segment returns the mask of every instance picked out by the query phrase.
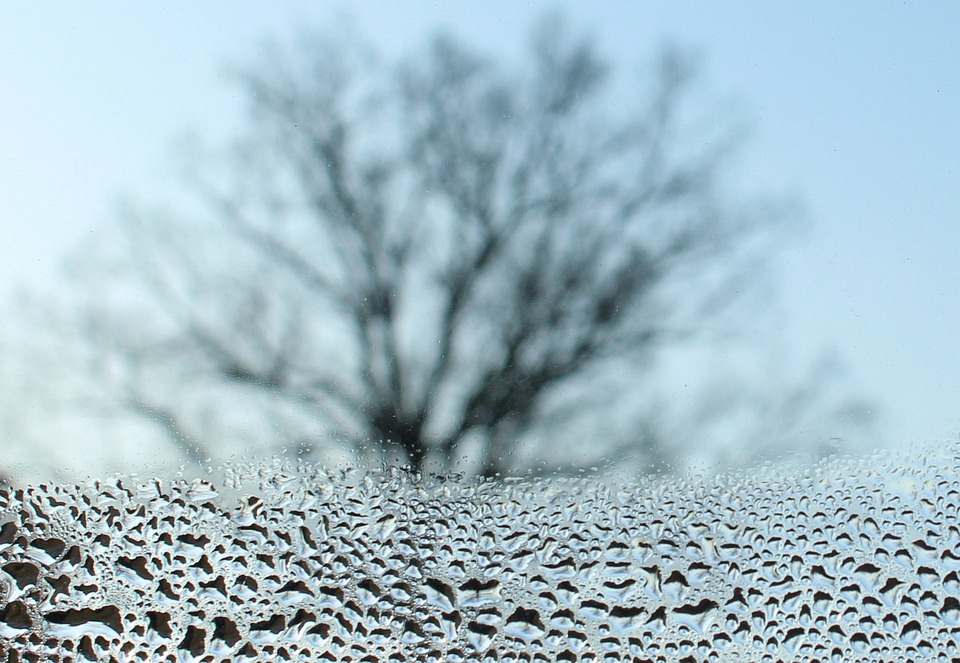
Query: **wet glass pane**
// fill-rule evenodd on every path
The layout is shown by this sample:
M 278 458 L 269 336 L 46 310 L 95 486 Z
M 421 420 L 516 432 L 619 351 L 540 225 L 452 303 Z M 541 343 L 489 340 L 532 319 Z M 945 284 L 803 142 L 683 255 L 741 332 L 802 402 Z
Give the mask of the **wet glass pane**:
M 954 128 L 959 98 L 955 8 L 814 4 L 761 7 L 682 2 L 664 6 L 557 3 L 454 5 L 375 3 L 136 7 L 122 4 L 20 8 L 0 23 L 0 202 L 0 521 L 0 648 L 6 657 L 135 660 L 661 660 L 926 658 L 954 656 L 957 604 L 953 546 L 960 357 L 955 348 L 960 134 Z

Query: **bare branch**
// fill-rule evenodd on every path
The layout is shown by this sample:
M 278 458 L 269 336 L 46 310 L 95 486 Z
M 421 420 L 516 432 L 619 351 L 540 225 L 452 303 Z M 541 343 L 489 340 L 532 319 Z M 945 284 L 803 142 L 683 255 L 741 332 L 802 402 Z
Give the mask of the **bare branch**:
M 471 450 L 486 475 L 518 469 L 512 445 L 550 426 L 549 405 L 562 393 L 570 402 L 613 379 L 614 369 L 636 371 L 637 391 L 649 377 L 639 369 L 664 349 L 692 339 L 739 299 L 753 260 L 747 249 L 761 222 L 750 206 L 722 195 L 721 179 L 742 136 L 724 117 L 702 136 L 691 119 L 694 69 L 689 59 L 667 50 L 635 108 L 609 98 L 610 70 L 590 39 L 573 36 L 555 16 L 534 32 L 528 67 L 504 67 L 443 37 L 395 69 L 373 66 L 348 43 L 321 37 L 241 78 L 251 98 L 254 121 L 227 169 L 191 181 L 200 213 L 125 214 L 129 272 L 143 285 L 121 345 L 92 333 L 88 341 L 137 380 L 116 379 L 126 407 L 174 435 L 198 428 L 176 393 L 189 387 L 215 411 L 229 410 L 227 394 L 255 394 L 257 412 L 276 419 L 285 447 L 294 438 L 309 446 L 326 435 L 354 441 L 356 450 L 421 470 L 431 461 L 449 463 Z M 661 437 L 614 439 L 601 452 L 620 457 L 635 452 L 654 463 L 662 460 Z M 597 408 L 585 405 L 568 413 L 578 423 L 597 416 Z M 137 332 L 138 315 L 157 330 Z M 628 395 L 621 389 L 610 391 L 613 402 Z
M 126 401 L 126 405 L 132 412 L 142 416 L 156 423 L 167 435 L 177 449 L 193 462 L 199 464 L 209 462 L 210 458 L 204 449 L 196 443 L 193 439 L 185 430 L 178 418 L 171 412 L 161 407 L 149 404 L 142 400 L 132 397 Z

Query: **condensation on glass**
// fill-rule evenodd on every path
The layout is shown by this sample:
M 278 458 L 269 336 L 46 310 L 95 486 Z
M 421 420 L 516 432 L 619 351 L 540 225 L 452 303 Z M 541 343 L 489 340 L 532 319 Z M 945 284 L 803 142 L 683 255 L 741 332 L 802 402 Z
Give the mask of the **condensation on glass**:
M 0 655 L 9 661 L 685 661 L 748 661 L 955 660 L 960 654 L 960 531 L 958 525 L 960 448 L 951 447 L 905 459 L 888 456 L 825 463 L 792 477 L 765 471 L 694 481 L 665 480 L 612 488 L 596 478 L 488 482 L 329 470 L 276 463 L 226 467 L 215 479 L 163 481 L 128 478 L 77 485 L 46 485 L 0 491 Z

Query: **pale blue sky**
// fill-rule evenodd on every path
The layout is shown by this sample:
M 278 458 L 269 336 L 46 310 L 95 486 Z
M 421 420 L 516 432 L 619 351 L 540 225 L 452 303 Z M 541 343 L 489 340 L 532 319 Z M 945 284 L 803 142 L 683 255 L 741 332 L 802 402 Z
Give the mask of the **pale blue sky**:
M 877 397 L 891 425 L 890 436 L 905 443 L 943 438 L 960 430 L 960 350 L 955 338 L 960 324 L 960 125 L 960 3 L 673 2 L 659 4 L 617 2 L 561 3 L 576 26 L 592 29 L 605 53 L 626 68 L 642 63 L 666 40 L 698 48 L 706 58 L 705 80 L 719 99 L 735 98 L 755 129 L 740 164 L 740 176 L 753 186 L 796 192 L 806 203 L 813 228 L 792 245 L 781 262 L 782 324 L 789 330 L 793 351 L 804 357 L 833 346 L 847 361 L 854 385 Z M 431 30 L 448 27 L 477 47 L 518 55 L 531 21 L 556 2 L 189 3 L 100 2 L 5 5 L 0 16 L 0 295 L 11 292 L 16 284 L 51 283 L 64 253 L 109 217 L 119 195 L 154 195 L 175 182 L 177 138 L 194 134 L 212 142 L 230 135 L 244 108 L 243 94 L 223 76 L 227 62 L 255 62 L 263 40 L 303 25 L 331 25 L 350 15 L 357 28 L 389 54 L 416 47 Z

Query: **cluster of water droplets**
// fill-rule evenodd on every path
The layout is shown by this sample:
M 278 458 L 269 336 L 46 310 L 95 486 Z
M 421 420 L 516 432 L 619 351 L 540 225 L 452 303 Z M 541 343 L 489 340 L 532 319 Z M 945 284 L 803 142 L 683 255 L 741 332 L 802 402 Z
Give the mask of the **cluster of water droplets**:
M 823 464 L 794 476 L 751 472 L 707 481 L 665 481 L 613 487 L 596 478 L 487 482 L 449 478 L 413 478 L 400 473 L 335 472 L 277 462 L 227 467 L 216 481 L 116 479 L 79 485 L 42 485 L 0 492 L 0 657 L 8 661 L 539 661 L 947 661 L 960 659 L 960 450 L 952 447 L 903 459 L 890 456 Z

